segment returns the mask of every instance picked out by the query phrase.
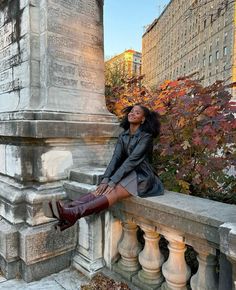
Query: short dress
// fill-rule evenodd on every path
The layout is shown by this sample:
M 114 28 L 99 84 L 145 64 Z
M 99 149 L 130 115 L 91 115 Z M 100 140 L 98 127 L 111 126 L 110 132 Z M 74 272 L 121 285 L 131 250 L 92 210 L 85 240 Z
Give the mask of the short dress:
M 134 196 L 138 196 L 137 179 L 137 175 L 135 171 L 134 170 L 130 173 L 119 182 L 119 186 L 120 185 L 127 190 L 130 194 Z
M 106 183 L 110 186 L 113 187 L 119 184 L 124 188 L 132 195 L 141 197 L 156 196 L 164 194 L 164 188 L 162 183 L 151 166 L 151 159 L 153 148 L 153 139 L 152 135 L 139 129 L 131 136 L 128 129 L 120 134 L 111 160 L 103 176 L 102 183 Z

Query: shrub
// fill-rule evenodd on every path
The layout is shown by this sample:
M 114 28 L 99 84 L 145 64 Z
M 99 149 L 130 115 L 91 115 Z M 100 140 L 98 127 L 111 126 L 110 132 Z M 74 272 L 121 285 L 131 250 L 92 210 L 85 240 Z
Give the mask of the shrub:
M 154 147 L 154 157 L 153 164 L 167 189 L 184 193 L 213 199 L 229 203 L 236 203 L 236 120 L 235 116 L 236 110 L 236 103 L 231 101 L 232 97 L 228 90 L 235 84 L 225 85 L 223 81 L 217 81 L 213 84 L 207 87 L 203 87 L 199 81 L 188 78 L 180 78 L 174 81 L 165 81 L 156 91 L 152 92 L 145 87 L 142 83 L 143 76 L 130 79 L 124 82 L 122 86 L 113 89 L 113 96 L 110 100 L 108 106 L 111 112 L 120 117 L 122 109 L 128 105 L 137 103 L 141 103 L 153 110 L 158 111 L 161 116 L 161 121 L 162 125 L 160 138 Z

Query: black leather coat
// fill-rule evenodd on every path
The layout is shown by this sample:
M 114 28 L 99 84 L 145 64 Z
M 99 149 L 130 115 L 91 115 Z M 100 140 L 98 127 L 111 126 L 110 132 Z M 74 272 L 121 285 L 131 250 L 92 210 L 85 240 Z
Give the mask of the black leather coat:
M 117 184 L 133 170 L 135 170 L 137 177 L 138 192 L 138 196 L 142 197 L 163 195 L 164 191 L 163 185 L 154 171 L 150 163 L 152 158 L 153 144 L 153 138 L 151 134 L 142 131 L 138 129 L 133 136 L 129 134 L 129 130 L 122 132 L 119 136 L 112 158 L 104 174 L 102 183 L 106 182 L 113 187 Z

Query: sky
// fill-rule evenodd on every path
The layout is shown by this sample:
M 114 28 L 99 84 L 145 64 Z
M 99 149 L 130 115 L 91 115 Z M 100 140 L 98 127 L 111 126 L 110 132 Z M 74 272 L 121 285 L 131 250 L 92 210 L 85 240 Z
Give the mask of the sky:
M 105 58 L 109 58 L 113 56 L 121 53 L 127 49 L 133 49 L 141 52 L 142 44 L 142 36 L 144 32 L 144 27 L 152 23 L 154 19 L 158 17 L 163 10 L 165 5 L 169 3 L 169 0 L 104 0 L 104 40 Z

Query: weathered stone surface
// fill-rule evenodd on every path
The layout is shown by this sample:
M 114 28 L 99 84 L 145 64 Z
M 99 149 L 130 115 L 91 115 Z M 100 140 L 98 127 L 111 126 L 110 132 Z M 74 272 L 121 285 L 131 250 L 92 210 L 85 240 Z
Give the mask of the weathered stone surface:
M 220 250 L 228 256 L 236 261 L 236 223 L 229 223 L 231 222 L 223 224 L 222 224 L 219 229 L 220 237 Z
M 62 255 L 51 257 L 53 258 L 49 259 L 32 264 L 28 265 L 23 262 L 22 261 L 21 269 L 21 273 L 22 277 L 26 282 L 30 282 L 41 279 L 41 278 L 46 276 L 60 271 L 70 266 L 72 257 L 72 252 L 67 252 Z
M 18 259 L 14 261 L 10 262 L 5 260 L 4 258 L 0 256 L 0 265 L 1 271 L 3 275 L 6 279 L 13 279 L 17 277 L 19 277 L 20 269 L 21 262 L 20 259 Z M 1 283 L 0 285 L 0 290 L 1 288 Z
M 104 241 L 104 254 L 103 254 L 106 265 L 109 269 L 112 269 L 112 265 L 116 262 L 117 262 L 120 257 L 120 255 L 118 251 L 117 244 L 120 240 L 122 236 L 122 226 L 120 220 L 117 219 L 113 217 L 112 213 L 108 210 L 105 214 L 105 221 L 104 236 L 105 234 Z
M 132 217 L 135 222 L 139 223 L 139 220 L 151 225 L 155 225 L 158 232 L 161 233 L 167 231 L 171 232 L 173 230 L 179 231 L 184 236 L 188 239 L 188 235 L 203 239 L 216 245 L 219 245 L 220 239 L 218 229 L 220 225 L 226 222 L 236 222 L 236 206 L 213 201 L 196 197 L 166 191 L 163 196 L 144 198 L 133 198 L 127 199 L 119 203 L 112 207 L 113 213 L 122 220 Z
M 99 144 L 101 141 L 94 136 L 94 140 L 82 138 L 79 138 L 72 140 L 68 138 L 57 138 L 44 140 L 39 140 L 35 141 L 30 138 L 22 141 L 21 145 L 8 143 L 15 141 L 12 137 L 5 137 L 5 144 L 0 144 L 0 159 L 1 163 L 0 168 L 0 173 L 20 181 L 29 181 L 50 182 L 67 178 L 69 170 L 72 168 L 80 166 L 82 167 L 87 165 L 96 163 L 104 166 L 108 161 L 112 153 L 112 148 L 114 140 L 112 137 L 111 144 Z M 106 136 L 104 140 L 108 140 Z
M 76 249 L 75 256 L 73 259 L 73 266 L 84 274 L 89 277 L 93 277 L 99 270 L 105 266 L 105 262 L 103 258 L 103 238 L 102 219 L 102 215 L 101 214 L 97 215 L 93 215 L 79 220 L 78 243 Z
M 103 23 L 102 1 L 92 0 L 69 1 L 63 0 L 14 0 L 10 1 L 1 1 L 0 10 L 0 215 L 13 224 L 21 227 L 19 231 L 19 253 L 14 257 L 21 265 L 21 276 L 28 282 L 59 270 L 69 265 L 71 251 L 75 248 L 77 240 L 76 225 L 63 233 L 55 233 L 52 221 L 44 216 L 42 210 L 42 203 L 53 198 L 66 198 L 61 181 L 67 179 L 69 170 L 74 168 L 97 164 L 104 167 L 110 159 L 115 140 L 119 132 L 116 120 L 106 109 L 104 94 Z M 83 241 L 84 245 L 88 242 L 89 246 L 87 250 L 90 270 L 96 270 L 104 265 L 102 254 L 102 219 L 96 223 L 100 231 L 89 228 L 93 236 L 98 238 L 100 242 L 92 245 L 91 241 Z M 0 254 L 6 259 L 4 268 L 6 273 L 12 262 L 7 261 L 7 254 L 14 255 L 8 250 L 4 233 L 0 245 Z M 16 272 L 14 263 L 12 272 Z
M 220 261 L 223 268 L 221 269 L 223 269 L 222 274 L 220 271 L 220 290 L 222 289 L 223 290 L 224 284 L 225 286 L 225 281 L 227 282 L 228 288 L 232 285 L 232 290 L 236 289 L 236 223 L 226 223 L 222 225 L 221 225 L 219 229 L 220 237 L 220 249 L 222 253 L 221 255 L 221 259 Z
M 18 259 L 18 250 L 19 244 L 18 233 L 17 228 L 13 226 L 7 222 L 1 219 L 0 224 L 0 255 L 6 260 L 10 262 Z
M 31 227 L 23 229 L 19 231 L 20 241 L 20 253 L 19 255 L 26 265 L 29 265 L 58 256 L 70 251 L 74 250 L 77 242 L 77 229 L 76 225 L 62 232 L 58 231 L 54 228 L 55 223 L 49 223 L 51 224 L 43 225 L 39 226 L 31 228 Z
M 69 176 L 70 180 L 77 181 L 75 182 L 89 184 L 93 185 L 97 185 L 100 183 L 102 175 L 103 175 L 105 171 L 105 167 L 101 168 L 93 167 L 86 167 L 84 168 L 74 169 L 70 171 Z
M 53 274 L 38 281 L 28 283 L 24 281 L 21 279 L 16 279 L 9 281 L 0 281 L 0 289 L 11 290 L 15 289 L 22 290 L 27 290 L 25 289 L 32 290 L 71 290 L 80 289 L 80 285 L 84 285 L 89 283 L 89 279 L 87 278 L 82 274 L 76 270 L 71 268 L 66 268 L 68 269 L 58 272 L 60 273 Z

